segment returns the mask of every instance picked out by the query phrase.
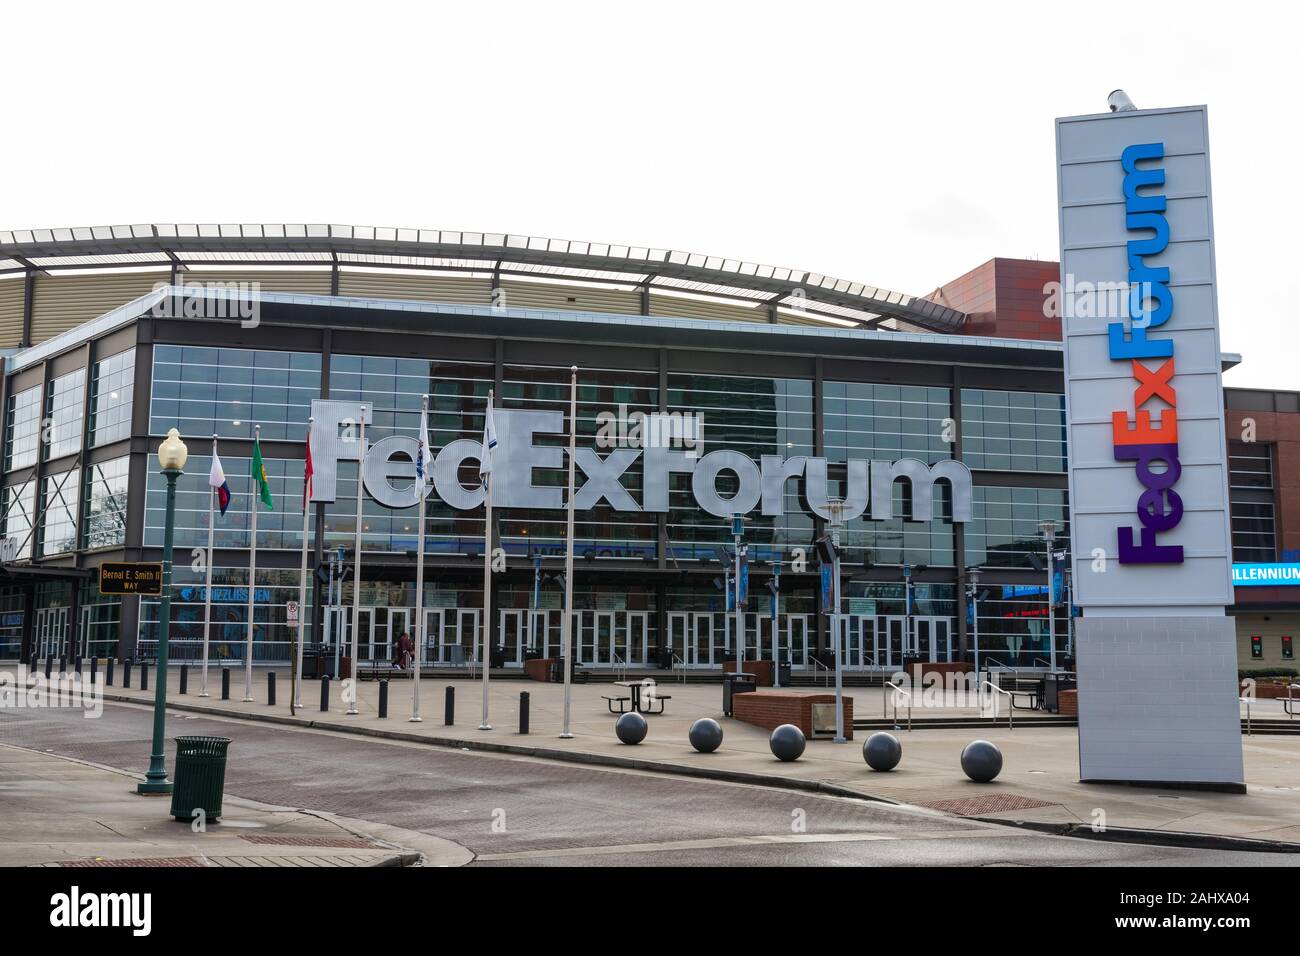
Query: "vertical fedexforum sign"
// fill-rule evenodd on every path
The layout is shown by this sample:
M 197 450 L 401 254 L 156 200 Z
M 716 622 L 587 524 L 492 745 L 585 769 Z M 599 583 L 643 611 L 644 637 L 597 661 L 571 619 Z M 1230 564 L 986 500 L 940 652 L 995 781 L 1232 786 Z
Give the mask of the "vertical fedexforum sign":
M 1074 595 L 1084 614 L 1077 629 L 1080 688 L 1080 762 L 1082 779 L 1239 785 L 1243 777 L 1236 685 L 1235 635 L 1223 608 L 1232 601 L 1231 550 L 1206 111 L 1200 106 L 1059 118 L 1056 125 L 1063 303 Z

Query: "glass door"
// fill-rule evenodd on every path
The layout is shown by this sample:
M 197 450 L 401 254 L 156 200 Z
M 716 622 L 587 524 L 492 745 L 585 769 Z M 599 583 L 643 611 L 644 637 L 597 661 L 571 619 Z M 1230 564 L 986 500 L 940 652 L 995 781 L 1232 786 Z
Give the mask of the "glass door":
M 388 608 L 389 627 L 387 656 L 394 661 L 400 660 L 400 655 L 397 651 L 396 644 L 404 633 L 414 641 L 414 636 L 410 631 L 410 621 L 413 612 L 407 608 Z
M 522 666 L 524 648 L 527 640 L 526 629 L 528 611 L 524 610 L 502 609 L 500 616 L 498 634 L 498 645 L 504 649 L 504 666 Z
M 714 614 L 707 612 L 691 613 L 691 636 L 687 646 L 686 666 L 711 668 L 714 663 Z
M 640 611 L 624 612 L 626 632 L 626 659 L 630 665 L 639 667 L 650 666 L 649 653 L 649 639 L 648 612 Z
M 417 641 L 417 656 L 422 665 L 436 665 L 445 663 L 442 651 L 443 609 L 425 609 L 425 626 Z
M 906 632 L 907 617 L 900 615 L 892 615 L 879 617 L 880 629 L 882 639 L 879 646 L 880 654 L 884 659 L 878 662 L 889 668 L 897 668 L 901 667 L 904 654 L 907 649 Z
M 687 647 L 691 639 L 690 614 L 685 612 L 669 612 L 668 617 L 668 646 L 673 658 L 673 665 L 686 662 L 688 653 Z
M 774 632 L 780 623 L 769 615 L 762 615 L 758 621 L 759 628 L 758 643 L 756 651 L 756 658 L 760 660 L 774 660 L 773 656 L 775 643 L 774 638 Z
M 807 615 L 785 614 L 782 617 L 782 626 L 777 636 L 781 647 L 781 653 L 784 660 L 790 663 L 792 667 L 804 668 L 808 667 L 808 641 L 809 619 Z

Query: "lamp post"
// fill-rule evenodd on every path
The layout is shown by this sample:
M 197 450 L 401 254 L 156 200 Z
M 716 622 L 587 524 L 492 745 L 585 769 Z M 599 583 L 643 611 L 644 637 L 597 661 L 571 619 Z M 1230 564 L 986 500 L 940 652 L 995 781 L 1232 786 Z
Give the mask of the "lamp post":
M 736 674 L 742 673 L 745 650 L 744 615 L 742 609 L 742 545 L 744 517 L 741 513 L 732 516 L 732 531 L 735 550 L 733 582 L 734 588 L 734 608 L 736 664 Z
M 164 754 L 165 706 L 168 676 L 168 653 L 176 484 L 187 458 L 187 449 L 176 428 L 171 428 L 159 448 L 158 457 L 162 472 L 167 482 L 161 589 L 159 615 L 159 631 L 151 758 L 145 781 L 137 786 L 140 794 L 163 794 L 172 792 L 172 784 L 167 779 Z
M 978 588 L 980 572 L 979 568 L 972 568 L 967 571 L 968 586 L 967 591 L 967 597 L 972 603 L 972 633 L 974 649 L 974 665 L 977 681 L 979 673 L 979 646 L 978 623 L 978 608 L 979 592 Z
M 827 503 L 829 514 L 829 527 L 833 552 L 831 629 L 835 645 L 835 683 L 836 733 L 834 739 L 836 743 L 845 743 L 844 728 L 844 717 L 842 693 L 842 642 L 840 606 L 841 600 L 840 569 L 840 533 L 844 526 L 843 517 L 845 502 L 839 498 L 830 498 Z
M 1058 526 L 1056 521 L 1050 519 L 1038 522 L 1038 528 L 1045 538 L 1047 557 L 1047 609 L 1049 628 L 1049 665 L 1052 672 L 1056 670 L 1055 618 L 1054 607 L 1054 556 L 1053 551 L 1055 534 Z

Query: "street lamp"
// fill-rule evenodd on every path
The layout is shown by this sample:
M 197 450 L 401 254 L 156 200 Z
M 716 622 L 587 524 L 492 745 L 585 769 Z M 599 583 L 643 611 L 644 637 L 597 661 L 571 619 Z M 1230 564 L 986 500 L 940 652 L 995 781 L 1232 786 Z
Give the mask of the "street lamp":
M 1054 607 L 1054 555 L 1053 551 L 1054 539 L 1058 526 L 1057 522 L 1051 519 L 1038 522 L 1038 527 L 1045 539 L 1047 555 L 1047 608 L 1049 627 L 1049 665 L 1052 672 L 1056 670 L 1055 618 Z
M 162 472 L 167 482 L 161 589 L 159 613 L 159 634 L 156 667 L 157 671 L 155 694 L 151 758 L 145 781 L 137 785 L 140 794 L 163 794 L 172 792 L 172 784 L 167 779 L 164 753 L 165 707 L 168 676 L 168 646 L 170 615 L 173 541 L 174 534 L 176 482 L 187 459 L 187 449 L 176 428 L 171 428 L 158 450 L 158 457 Z
M 979 585 L 980 568 L 969 568 L 967 572 L 968 585 L 967 590 L 967 597 L 972 603 L 972 610 L 971 617 L 974 652 L 974 666 L 977 679 L 979 672 L 979 650 L 978 617 Z

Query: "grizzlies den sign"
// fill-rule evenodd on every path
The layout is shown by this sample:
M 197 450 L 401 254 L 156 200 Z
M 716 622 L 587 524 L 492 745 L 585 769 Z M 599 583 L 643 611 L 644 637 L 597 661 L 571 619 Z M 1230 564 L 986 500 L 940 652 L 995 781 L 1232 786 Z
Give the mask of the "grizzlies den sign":
M 823 518 L 830 517 L 828 463 L 823 457 L 764 455 L 756 462 L 735 450 L 718 450 L 702 455 L 649 443 L 643 448 L 616 447 L 603 457 L 593 448 L 577 448 L 575 462 L 587 480 L 579 481 L 574 500 L 575 510 L 589 510 L 604 501 L 617 512 L 668 512 L 670 474 L 689 474 L 694 499 L 701 509 L 720 518 L 759 510 L 766 517 L 783 515 L 786 482 L 802 480 L 806 509 Z M 960 462 L 945 459 L 931 466 L 911 457 L 893 461 L 849 459 L 843 519 L 887 520 L 894 517 L 893 485 L 901 480 L 912 505 L 903 517 L 918 521 L 933 520 L 935 482 L 945 482 L 951 490 L 953 522 L 971 521 L 972 481 L 970 470 Z M 499 446 L 493 451 L 493 507 L 562 510 L 565 505 L 563 488 L 533 484 L 533 469 L 562 469 L 565 464 L 563 447 L 536 444 L 535 436 L 566 434 L 565 415 L 558 411 L 493 409 Z M 335 502 L 338 461 L 360 461 L 361 447 L 355 423 L 372 412 L 368 403 L 318 400 L 312 402 L 313 502 Z M 392 509 L 405 509 L 418 504 L 414 465 L 418 445 L 414 437 L 388 436 L 368 446 L 362 477 L 371 498 Z M 462 464 L 478 461 L 483 449 L 477 440 L 456 439 L 439 450 L 432 469 L 433 493 L 454 510 L 472 510 L 484 504 L 483 485 L 466 488 L 458 478 Z M 638 502 L 619 480 L 640 459 L 642 475 L 642 500 Z M 737 490 L 727 498 L 717 490 L 721 474 L 730 472 L 737 480 Z

